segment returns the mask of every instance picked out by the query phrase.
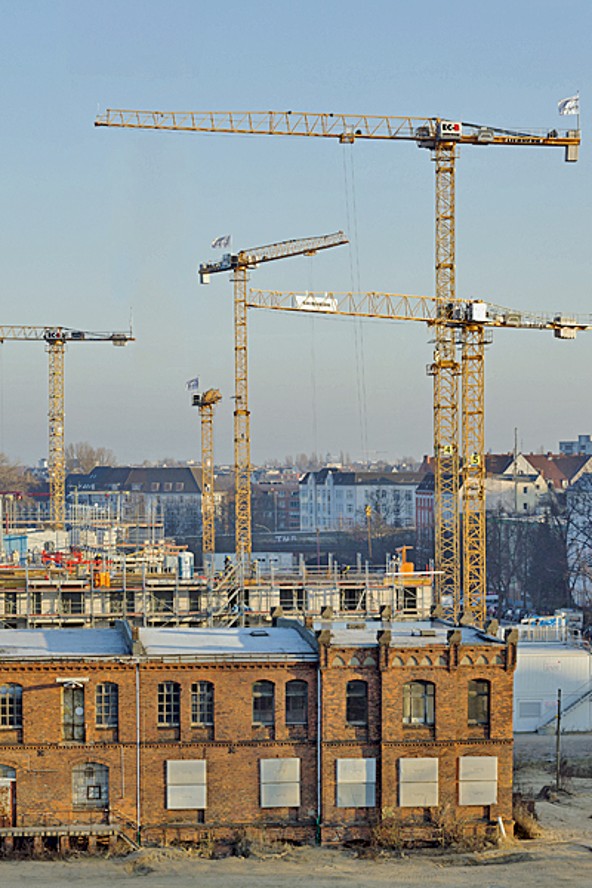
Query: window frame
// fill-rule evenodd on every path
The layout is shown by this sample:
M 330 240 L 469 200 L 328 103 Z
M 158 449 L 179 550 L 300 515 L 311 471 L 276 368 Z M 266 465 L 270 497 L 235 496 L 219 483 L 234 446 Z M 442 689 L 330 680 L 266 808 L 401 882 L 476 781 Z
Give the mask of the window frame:
M 482 727 L 487 727 L 490 725 L 491 709 L 491 682 L 485 679 L 472 679 L 468 681 L 467 692 L 467 718 L 469 726 Z M 481 713 L 481 718 L 479 711 L 483 706 L 483 700 L 485 711 Z M 473 719 L 471 716 L 471 710 L 473 710 Z M 480 685 L 480 689 L 475 687 Z
M 199 726 L 208 727 L 214 725 L 214 684 L 209 681 L 201 680 L 191 684 L 191 722 L 192 726 Z
M 285 686 L 285 722 L 287 726 L 308 726 L 308 682 L 301 679 L 295 679 L 287 682 Z M 301 701 L 299 706 L 293 705 L 296 700 Z M 300 718 L 296 713 L 301 713 Z
M 346 689 L 346 720 L 348 724 L 357 727 L 368 727 L 368 682 L 360 679 L 354 679 L 347 682 Z M 357 707 L 360 707 L 360 713 L 356 713 Z M 363 691 L 363 693 L 357 693 L 357 691 Z
M 95 726 L 98 728 L 117 728 L 119 721 L 119 687 L 117 683 L 107 681 L 96 684 L 95 693 Z
M 180 727 L 180 704 L 181 688 L 178 682 L 171 680 L 158 683 L 157 692 L 157 723 L 158 727 L 171 728 L 176 728 Z
M 7 683 L 0 686 L 0 728 L 9 729 L 18 729 L 22 728 L 23 721 L 22 714 L 22 704 L 23 690 L 22 685 L 15 683 Z
M 416 726 L 433 727 L 435 723 L 435 684 L 429 681 L 421 680 L 414 680 L 403 685 L 403 724 L 412 727 Z
M 268 680 L 260 680 L 253 683 L 252 690 L 252 724 L 255 726 L 274 727 L 275 723 L 275 683 Z M 268 701 L 267 705 L 258 705 L 257 701 L 262 701 L 266 699 Z
M 72 796 L 72 806 L 74 810 L 97 809 L 107 809 L 109 805 L 109 795 L 110 773 L 109 766 L 100 762 L 93 761 L 75 764 L 71 770 Z

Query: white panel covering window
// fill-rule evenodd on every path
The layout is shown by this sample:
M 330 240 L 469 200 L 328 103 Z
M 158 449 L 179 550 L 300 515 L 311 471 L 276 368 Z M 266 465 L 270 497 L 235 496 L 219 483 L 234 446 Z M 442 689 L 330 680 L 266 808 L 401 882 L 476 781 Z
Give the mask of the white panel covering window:
M 423 757 L 421 758 L 400 758 L 399 763 L 399 806 L 404 807 L 430 807 L 438 805 L 438 759 L 433 757 Z
M 166 764 L 167 796 L 166 803 L 167 809 L 180 810 L 190 809 L 194 810 L 205 809 L 207 801 L 206 780 L 206 760 L 167 760 Z
M 358 758 L 356 759 L 336 759 L 336 807 L 374 807 L 376 803 L 376 758 Z
M 280 758 L 278 759 L 260 759 L 260 799 L 262 808 L 293 807 L 300 807 L 300 758 Z
M 497 757 L 491 756 L 465 756 L 459 758 L 459 805 L 488 805 L 497 803 Z

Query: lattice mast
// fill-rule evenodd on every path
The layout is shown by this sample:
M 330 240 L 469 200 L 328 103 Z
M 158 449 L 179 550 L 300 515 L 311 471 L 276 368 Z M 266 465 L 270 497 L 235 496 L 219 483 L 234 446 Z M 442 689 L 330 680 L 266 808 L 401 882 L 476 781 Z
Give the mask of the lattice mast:
M 445 305 L 438 297 L 380 293 L 290 292 L 250 290 L 247 307 L 294 312 L 313 312 L 329 315 L 378 318 L 387 320 L 423 322 L 433 330 L 443 356 L 448 348 L 453 357 L 447 362 L 442 358 L 438 366 L 430 365 L 438 386 L 434 385 L 434 415 L 438 416 L 438 398 L 441 402 L 439 442 L 444 440 L 443 423 L 455 417 L 455 400 L 451 396 L 445 401 L 446 385 L 450 382 L 456 392 L 458 368 L 454 348 L 455 337 L 460 336 L 462 344 L 463 483 L 464 602 L 462 615 L 481 626 L 485 620 L 485 577 L 478 569 L 485 570 L 485 523 L 483 519 L 485 496 L 484 390 L 485 384 L 484 352 L 490 331 L 496 328 L 550 330 L 556 338 L 572 340 L 578 332 L 592 330 L 592 318 L 558 313 L 554 315 L 520 311 L 475 299 L 469 300 L 451 297 Z M 450 451 L 444 454 L 456 471 L 444 476 L 444 483 L 458 478 L 458 458 L 454 434 L 449 434 Z M 458 619 L 460 613 L 459 600 L 445 597 L 445 614 Z M 455 499 L 450 496 L 450 507 L 453 520 Z M 444 540 L 447 545 L 454 538 L 451 532 Z M 449 515 L 439 519 L 444 528 Z
M 222 399 L 220 391 L 216 389 L 209 389 L 200 395 L 194 390 L 199 387 L 196 379 L 187 384 L 189 389 L 193 389 L 192 404 L 199 409 L 201 429 L 201 455 L 202 471 L 201 494 L 202 536 L 202 561 L 205 571 L 209 574 L 213 571 L 215 548 L 215 483 L 213 421 L 215 407 Z
M 95 333 L 63 327 L 19 326 L 0 326 L 0 343 L 6 340 L 23 341 L 45 341 L 49 359 L 48 454 L 49 502 L 50 524 L 56 530 L 65 530 L 66 514 L 65 479 L 66 475 L 65 440 L 65 411 L 64 406 L 65 352 L 66 344 L 72 342 L 109 342 L 117 346 L 123 346 L 134 338 L 131 332 L 127 333 L 117 332 Z
M 248 403 L 248 353 L 247 294 L 248 272 L 259 264 L 300 255 L 313 255 L 319 251 L 348 243 L 342 231 L 329 235 L 284 241 L 223 256 L 219 262 L 202 264 L 199 269 L 200 281 L 207 284 L 211 274 L 230 270 L 234 289 L 235 402 L 234 419 L 235 505 L 235 547 L 237 562 L 245 568 L 249 565 L 252 548 L 250 424 L 250 413 Z
M 119 128 L 237 134 L 250 134 L 332 138 L 347 144 L 359 139 L 412 141 L 433 152 L 436 163 L 436 291 L 438 298 L 454 291 L 454 264 L 455 215 L 454 194 L 455 152 L 458 145 L 532 147 L 564 147 L 566 161 L 577 161 L 580 141 L 579 129 L 563 132 L 538 130 L 516 131 L 453 121 L 437 117 L 410 117 L 263 111 L 224 112 L 219 111 L 168 112 L 110 109 L 96 118 L 95 125 Z M 436 565 L 440 578 L 440 594 L 449 593 L 453 596 L 455 614 L 459 615 L 462 607 L 468 620 L 472 617 L 463 604 L 460 582 L 458 473 L 460 451 L 458 429 L 458 364 L 455 341 L 450 333 L 436 330 L 434 360 L 429 370 L 434 376 L 434 443 L 436 498 Z M 470 563 L 465 563 L 469 585 L 479 587 L 484 598 L 485 547 L 473 545 L 474 526 L 485 527 L 485 503 L 483 497 L 470 523 Z M 463 405 L 477 403 L 474 396 L 463 401 Z M 462 442 L 463 457 L 472 444 Z M 467 542 L 466 521 L 463 525 L 463 541 Z M 462 427 L 467 428 L 467 420 L 463 416 Z

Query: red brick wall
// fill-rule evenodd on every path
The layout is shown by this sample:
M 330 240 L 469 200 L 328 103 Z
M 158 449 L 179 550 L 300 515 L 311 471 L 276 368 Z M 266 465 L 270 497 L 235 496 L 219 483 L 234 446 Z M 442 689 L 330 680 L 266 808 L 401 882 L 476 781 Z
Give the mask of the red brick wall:
M 425 811 L 398 807 L 398 761 L 409 756 L 439 758 L 439 806 L 449 805 L 461 816 L 484 822 L 500 817 L 511 822 L 513 647 L 487 644 L 471 647 L 435 644 L 397 649 L 378 644 L 365 650 L 321 646 L 322 714 L 322 809 L 325 839 L 346 838 L 349 828 L 367 830 L 384 808 L 391 808 L 403 819 L 425 816 Z M 160 838 L 175 835 L 183 828 L 190 839 L 201 826 L 197 811 L 166 810 L 165 762 L 169 759 L 206 759 L 208 805 L 204 828 L 227 831 L 243 826 L 288 825 L 313 838 L 317 804 L 317 667 L 315 663 L 232 662 L 200 663 L 141 660 L 140 668 L 141 820 L 146 836 Z M 133 833 L 136 816 L 136 667 L 132 660 L 0 663 L 0 684 L 15 683 L 23 685 L 23 731 L 0 729 L 0 764 L 15 768 L 17 825 L 101 821 L 104 811 L 75 810 L 72 805 L 72 767 L 90 762 L 108 765 L 110 782 L 109 815 L 112 822 L 128 823 Z M 263 758 L 300 758 L 301 762 L 301 803 L 298 809 L 261 809 L 259 794 L 259 761 Z M 498 757 L 498 803 L 488 808 L 458 808 L 458 757 L 464 755 L 485 755 Z M 377 759 L 376 809 L 336 808 L 335 759 L 370 757 Z M 68 742 L 62 739 L 62 687 L 55 678 L 85 678 L 86 741 Z M 416 679 L 435 683 L 436 728 L 403 725 L 403 684 Z M 467 725 L 467 682 L 478 677 L 491 682 L 490 730 Z M 95 727 L 95 688 L 106 680 L 119 685 L 119 732 Z M 178 730 L 157 727 L 157 686 L 168 679 L 179 683 L 181 690 L 181 722 Z M 308 729 L 285 725 L 285 685 L 292 679 L 306 679 L 309 689 Z M 203 680 L 215 683 L 214 729 L 191 726 L 191 684 Z M 262 679 L 275 682 L 275 727 L 271 729 L 252 725 L 252 685 Z M 346 684 L 353 679 L 368 681 L 369 721 L 367 729 L 346 724 Z M 375 665 L 349 665 L 353 655 L 362 664 L 372 658 Z

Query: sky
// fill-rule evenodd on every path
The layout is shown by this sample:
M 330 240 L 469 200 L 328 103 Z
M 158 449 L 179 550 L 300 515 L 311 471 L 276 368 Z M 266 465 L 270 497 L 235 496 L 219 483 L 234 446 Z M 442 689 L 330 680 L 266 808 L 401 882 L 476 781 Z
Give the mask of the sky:
M 457 294 L 531 311 L 589 314 L 592 253 L 590 247 L 592 191 L 588 88 L 592 73 L 592 4 L 587 0 L 499 0 L 495 3 L 320 0 L 225 0 L 224 4 L 188 0 L 0 0 L 1 198 L 0 270 L 4 308 L 1 324 L 57 325 L 93 331 L 127 330 L 132 317 L 135 342 L 115 351 L 110 344 L 70 344 L 66 357 L 66 443 L 84 441 L 113 450 L 121 463 L 200 457 L 199 418 L 184 384 L 194 377 L 223 393 L 215 418 L 216 463 L 232 461 L 233 363 L 232 285 L 227 274 L 215 275 L 208 287 L 199 286 L 198 263 L 220 257 L 210 242 L 230 233 L 234 250 L 344 229 L 352 243 L 315 256 L 268 263 L 251 273 L 250 287 L 284 290 L 357 290 L 432 295 L 434 291 L 434 167 L 428 152 L 406 142 L 340 144 L 335 140 L 95 129 L 95 114 L 108 108 L 159 110 L 282 110 L 441 117 L 507 128 L 568 128 L 575 119 L 557 116 L 557 101 L 580 91 L 583 145 L 578 164 L 564 164 L 562 149 L 463 147 L 457 165 Z M 254 463 L 304 452 L 390 460 L 432 451 L 432 383 L 426 372 L 433 348 L 425 325 L 251 311 L 249 315 L 249 396 Z M 557 450 L 559 441 L 592 432 L 589 385 L 592 332 L 567 343 L 539 331 L 497 331 L 486 356 L 486 449 L 510 451 L 516 427 L 522 450 Z M 0 347 L 0 452 L 31 465 L 47 455 L 47 356 L 41 343 L 7 341 Z

